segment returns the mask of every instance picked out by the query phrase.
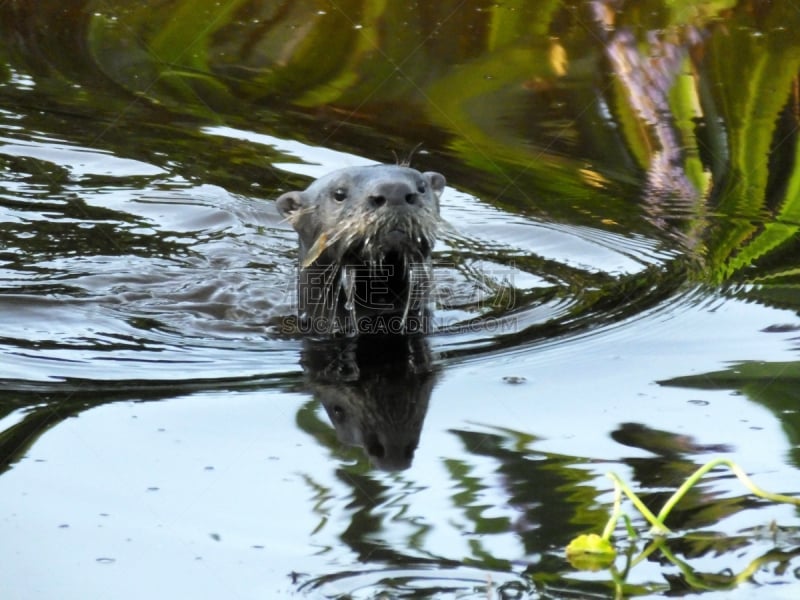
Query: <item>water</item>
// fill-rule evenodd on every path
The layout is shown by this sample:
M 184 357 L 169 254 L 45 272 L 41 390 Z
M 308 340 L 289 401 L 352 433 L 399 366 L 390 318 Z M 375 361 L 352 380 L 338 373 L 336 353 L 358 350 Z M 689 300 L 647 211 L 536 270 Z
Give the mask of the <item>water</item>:
M 794 598 L 800 589 L 798 509 L 756 499 L 726 470 L 713 471 L 667 521 L 675 533 L 645 561 L 635 559 L 651 542 L 644 519 L 625 505 L 643 539 L 629 541 L 621 522 L 615 531 L 616 570 L 579 571 L 567 562 L 563 549 L 578 533 L 600 533 L 611 511 L 614 470 L 656 509 L 693 470 L 713 457 L 730 457 L 770 492 L 800 494 L 797 255 L 797 78 L 800 53 L 792 25 L 800 16 L 789 8 L 708 3 L 705 12 L 653 4 L 651 12 L 610 12 L 595 4 L 398 6 L 239 1 L 214 3 L 15 2 L 1 6 L 3 70 L 0 91 L 0 435 L 0 575 L 8 598 L 272 597 L 349 598 L 522 598 L 645 597 L 704 592 L 723 598 Z M 449 184 L 441 200 L 446 225 L 434 255 L 436 328 L 426 337 L 313 342 L 283 325 L 293 313 L 296 237 L 274 208 L 272 199 L 338 167 L 394 161 L 422 141 L 412 165 L 445 173 Z M 661 62 L 644 76 L 629 34 Z

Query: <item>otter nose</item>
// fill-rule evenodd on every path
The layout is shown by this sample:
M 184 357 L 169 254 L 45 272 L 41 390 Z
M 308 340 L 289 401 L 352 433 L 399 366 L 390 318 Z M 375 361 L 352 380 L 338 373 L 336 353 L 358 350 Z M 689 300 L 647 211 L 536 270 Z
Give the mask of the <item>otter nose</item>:
M 371 205 L 376 208 L 386 205 L 390 206 L 413 205 L 418 204 L 419 196 L 415 189 L 405 182 L 388 182 L 380 184 L 374 188 L 368 198 Z

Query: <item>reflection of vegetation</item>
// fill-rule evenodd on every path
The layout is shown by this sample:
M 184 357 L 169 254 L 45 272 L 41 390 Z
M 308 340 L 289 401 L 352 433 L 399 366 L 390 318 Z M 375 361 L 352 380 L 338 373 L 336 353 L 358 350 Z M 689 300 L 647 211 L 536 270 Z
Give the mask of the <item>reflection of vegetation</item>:
M 800 155 L 798 145 L 800 46 L 800 16 L 791 4 L 725 0 L 611 5 L 600 2 L 576 9 L 560 2 L 483 4 L 450 1 L 416 7 L 379 0 L 349 0 L 328 5 L 310 0 L 292 2 L 175 0 L 143 3 L 105 2 L 70 13 L 83 28 L 89 54 L 108 79 L 155 105 L 206 118 L 247 116 L 280 125 L 264 108 L 280 107 L 283 121 L 291 114 L 306 113 L 308 135 L 325 141 L 341 129 L 348 135 L 364 135 L 353 123 L 377 124 L 381 134 L 397 132 L 408 142 L 423 139 L 459 156 L 466 170 L 453 176 L 461 185 L 518 211 L 545 211 L 557 218 L 630 227 L 641 218 L 625 200 L 631 183 L 643 190 L 641 209 L 659 226 L 679 235 L 692 252 L 705 256 L 707 278 L 716 282 L 737 278 L 759 283 L 754 295 L 774 284 L 793 293 L 800 284 L 795 260 L 800 219 Z M 38 71 L 49 61 L 68 73 L 79 70 L 43 43 L 37 49 Z M 9 22 L 36 23 L 37 15 L 18 3 L 11 3 Z
M 630 3 L 573 7 L 558 1 L 487 4 L 478 1 L 407 5 L 376 0 L 349 0 L 329 5 L 311 0 L 293 2 L 173 0 L 169 2 L 74 2 L 64 14 L 61 3 L 47 2 L 36 8 L 17 2 L 4 5 L 6 39 L 0 51 L 14 66 L 27 62 L 32 76 L 57 73 L 41 82 L 74 109 L 87 100 L 70 85 L 70 78 L 99 92 L 115 115 L 140 113 L 142 103 L 216 121 L 245 117 L 277 129 L 293 115 L 304 114 L 307 136 L 326 142 L 341 129 L 347 143 L 376 143 L 357 124 L 376 125 L 380 135 L 400 134 L 395 150 L 423 139 L 460 157 L 464 172 L 452 165 L 454 182 L 518 211 L 545 211 L 557 218 L 630 227 L 641 219 L 626 200 L 632 184 L 643 190 L 641 209 L 660 227 L 679 233 L 686 245 L 706 258 L 706 276 L 716 282 L 737 278 L 758 283 L 752 294 L 771 302 L 770 285 L 794 293 L 799 286 L 796 262 L 800 207 L 800 154 L 798 146 L 800 46 L 800 15 L 790 3 L 722 0 Z M 42 37 L 48 9 L 71 21 L 57 39 Z M 133 104 L 110 92 L 115 84 L 137 96 L 142 102 Z M 281 108 L 281 117 L 270 116 L 266 107 Z M 115 128 L 110 125 L 102 138 L 115 138 Z
M 800 362 L 746 362 L 734 365 L 725 370 L 674 378 L 660 383 L 664 385 L 689 387 L 697 389 L 730 389 L 739 391 L 752 400 L 769 408 L 781 422 L 791 448 L 789 452 L 791 461 L 800 469 L 800 410 L 798 410 L 798 386 L 800 382 Z
M 513 526 L 524 544 L 526 555 L 544 551 L 549 544 L 568 541 L 570 536 L 603 519 L 603 511 L 591 507 L 597 490 L 590 484 L 591 474 L 577 465 L 574 457 L 541 453 L 530 448 L 536 439 L 522 432 L 506 430 L 496 434 L 462 431 L 454 431 L 471 454 L 490 460 L 497 465 L 494 470 L 515 509 L 517 519 Z M 512 525 L 505 517 L 488 517 L 484 513 L 493 511 L 494 505 L 481 502 L 481 497 L 490 488 L 496 488 L 498 483 L 473 475 L 469 466 L 461 461 L 451 461 L 446 465 L 460 492 L 452 500 L 462 509 L 473 533 L 478 534 L 508 529 Z M 474 543 L 479 548 L 481 543 L 477 538 Z
M 776 550 L 772 550 L 750 561 L 745 568 L 738 573 L 705 573 L 696 571 L 688 563 L 677 558 L 669 548 L 664 540 L 657 540 L 651 543 L 651 547 L 660 551 L 669 562 L 678 567 L 684 580 L 686 587 L 696 591 L 726 590 L 733 589 L 741 584 L 750 580 L 758 571 L 763 569 L 768 565 L 774 564 L 775 571 L 783 571 L 789 567 L 792 560 L 800 556 L 800 549 L 787 552 Z
M 469 538 L 472 559 L 488 570 L 512 570 L 513 560 L 490 551 L 493 536 L 513 531 L 524 542 L 526 557 L 545 553 L 546 558 L 528 565 L 525 574 L 542 591 L 567 584 L 584 592 L 613 593 L 625 597 L 669 591 L 674 586 L 692 590 L 730 589 L 750 579 L 757 568 L 772 564 L 785 571 L 800 554 L 775 548 L 767 552 L 757 550 L 760 537 L 769 536 L 777 546 L 783 536 L 790 545 L 797 534 L 783 531 L 774 524 L 768 531 L 736 535 L 711 535 L 705 527 L 748 506 L 744 498 L 727 498 L 705 487 L 697 493 L 698 482 L 717 466 L 725 465 L 738 470 L 726 460 L 713 460 L 700 468 L 674 454 L 665 470 L 660 458 L 653 458 L 648 472 L 675 471 L 686 472 L 686 482 L 669 498 L 650 492 L 642 499 L 617 478 L 615 509 L 611 519 L 597 508 L 597 488 L 589 484 L 593 473 L 581 459 L 535 451 L 536 437 L 521 432 L 499 430 L 493 433 L 455 431 L 471 454 L 493 461 L 481 468 L 482 460 L 450 460 L 447 465 L 452 479 L 458 483 L 452 498 L 463 516 L 460 528 Z M 611 579 L 602 584 L 596 577 L 594 583 L 558 578 L 551 573 L 564 569 L 553 564 L 547 548 L 567 543 L 567 539 L 586 530 L 588 525 L 598 531 L 605 526 L 603 535 L 578 535 L 579 543 L 595 543 L 594 549 L 605 553 L 577 556 L 582 569 L 607 569 Z M 665 521 L 668 517 L 681 531 L 668 538 L 660 536 L 643 541 L 635 535 L 643 519 L 622 516 L 620 500 L 624 492 L 632 500 L 646 523 L 657 526 L 662 533 L 666 532 Z M 632 569 L 641 562 L 652 561 L 657 557 L 678 570 L 677 576 L 664 567 L 663 572 L 670 583 L 628 583 Z M 723 575 L 700 572 L 689 564 L 702 557 L 731 556 L 735 551 L 745 563 Z M 617 520 L 624 517 L 629 534 L 621 568 L 616 559 L 617 550 L 607 542 L 616 531 Z M 799 504 L 799 499 L 767 494 L 771 499 Z M 513 515 L 498 513 L 498 506 L 514 507 Z M 498 486 L 505 492 L 505 501 L 496 500 Z M 486 480 L 486 472 L 495 473 L 498 481 Z M 762 491 L 748 485 L 751 492 L 761 495 Z M 665 484 L 653 482 L 660 490 Z M 496 501 L 487 503 L 487 494 Z M 685 514 L 697 515 L 688 521 Z M 681 515 L 673 514 L 680 505 Z M 663 509 L 652 509 L 658 503 Z
M 256 0 L 176 1 L 164 3 L 102 3 L 89 22 L 89 46 L 98 64 L 117 83 L 156 102 L 179 103 L 186 110 L 210 114 L 241 109 L 243 101 L 258 105 L 290 105 L 300 110 L 325 110 L 337 128 L 350 122 L 379 122 L 382 132 L 402 127 L 406 134 L 432 136 L 417 126 L 429 121 L 438 125 L 440 139 L 473 170 L 463 183 L 521 210 L 546 210 L 554 215 L 630 224 L 630 205 L 597 190 L 626 184 L 620 174 L 638 170 L 645 191 L 643 207 L 661 227 L 681 230 L 688 247 L 705 254 L 708 278 L 718 282 L 733 277 L 754 278 L 749 267 L 759 265 L 758 282 L 799 285 L 792 251 L 800 221 L 800 152 L 796 152 L 800 99 L 797 91 L 800 66 L 800 14 L 790 3 L 720 0 L 612 5 L 599 2 L 588 8 L 571 8 L 560 2 L 494 4 L 449 1 L 417 8 L 381 0 L 350 0 L 325 6 L 313 1 L 264 3 Z
M 613 598 L 619 599 L 658 592 L 664 593 L 673 592 L 683 596 L 688 591 L 694 592 L 731 590 L 743 583 L 750 581 L 757 572 L 773 564 L 776 571 L 784 571 L 791 567 L 791 562 L 800 555 L 800 550 L 787 551 L 772 550 L 751 560 L 739 573 L 733 573 L 727 570 L 721 573 L 711 573 L 701 572 L 693 568 L 687 561 L 681 560 L 670 546 L 670 540 L 660 537 L 648 542 L 634 559 L 636 547 L 631 544 L 626 553 L 624 566 L 621 570 L 614 564 L 589 561 L 575 565 L 592 570 L 593 565 L 608 569 L 613 585 Z M 670 585 L 654 585 L 649 589 L 627 583 L 627 579 L 633 568 L 644 561 L 651 560 L 658 555 L 662 556 L 664 561 L 676 567 L 681 575 L 669 577 Z

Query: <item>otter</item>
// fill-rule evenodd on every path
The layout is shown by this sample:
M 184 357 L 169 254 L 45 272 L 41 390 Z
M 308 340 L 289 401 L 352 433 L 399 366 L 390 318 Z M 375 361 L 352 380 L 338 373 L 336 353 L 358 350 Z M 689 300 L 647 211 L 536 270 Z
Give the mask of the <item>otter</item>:
M 299 318 L 298 327 L 305 332 L 322 335 L 335 334 L 351 335 L 369 333 L 386 334 L 423 332 L 429 330 L 432 277 L 432 252 L 440 224 L 439 200 L 446 183 L 445 176 L 435 172 L 421 172 L 403 165 L 376 165 L 340 169 L 314 181 L 303 191 L 292 191 L 282 194 L 276 201 L 278 210 L 293 226 L 299 237 L 299 270 L 297 283 Z

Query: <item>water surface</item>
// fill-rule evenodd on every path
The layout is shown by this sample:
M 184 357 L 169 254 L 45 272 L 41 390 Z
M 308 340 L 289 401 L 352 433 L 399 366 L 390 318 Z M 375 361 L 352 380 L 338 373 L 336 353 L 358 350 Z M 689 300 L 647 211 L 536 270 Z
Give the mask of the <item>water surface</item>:
M 797 150 L 800 13 L 788 4 L 647 2 L 641 8 L 597 3 L 444 3 L 197 1 L 130 2 L 6 2 L 0 9 L 0 170 L 0 539 L 0 574 L 10 598 L 272 597 L 349 598 L 613 598 L 704 594 L 728 598 L 794 598 L 800 590 L 800 519 L 796 507 L 758 500 L 726 470 L 713 471 L 677 508 L 668 522 L 674 533 L 645 560 L 635 560 L 654 540 L 632 506 L 624 507 L 643 537 L 630 541 L 622 524 L 615 533 L 616 570 L 580 571 L 566 561 L 565 546 L 578 534 L 602 531 L 613 504 L 608 470 L 623 476 L 656 509 L 693 470 L 714 456 L 732 458 L 768 491 L 800 495 L 798 228 L 800 224 L 800 173 Z M 296 235 L 274 210 L 273 198 L 335 168 L 404 159 L 419 145 L 411 164 L 448 177 L 441 207 L 446 224 L 435 252 L 436 329 L 426 337 L 314 343 L 282 327 L 293 311 Z

